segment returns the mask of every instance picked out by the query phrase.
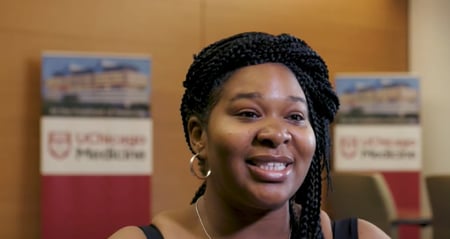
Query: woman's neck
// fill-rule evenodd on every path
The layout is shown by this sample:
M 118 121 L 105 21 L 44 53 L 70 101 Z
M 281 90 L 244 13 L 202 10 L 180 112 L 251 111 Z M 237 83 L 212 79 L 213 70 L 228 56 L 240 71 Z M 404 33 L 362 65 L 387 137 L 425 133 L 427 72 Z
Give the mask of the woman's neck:
M 196 205 L 196 211 L 199 218 L 199 222 L 202 222 L 206 234 L 209 234 L 211 238 L 287 238 L 290 233 L 290 225 L 289 204 L 288 202 L 278 207 L 271 209 L 257 209 L 246 206 L 237 202 L 231 203 L 213 194 L 206 194 L 198 199 Z M 285 237 L 279 235 L 286 235 Z

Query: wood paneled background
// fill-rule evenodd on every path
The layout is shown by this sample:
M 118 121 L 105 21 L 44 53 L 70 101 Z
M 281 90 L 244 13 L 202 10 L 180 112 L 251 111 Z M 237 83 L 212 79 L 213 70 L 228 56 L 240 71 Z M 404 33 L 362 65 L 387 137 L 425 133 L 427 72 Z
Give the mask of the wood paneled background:
M 117 0 L 75 0 L 7 1 L 0 1 L 0 145 L 0 238 L 24 239 L 40 238 L 40 187 L 39 158 L 40 146 L 39 133 L 40 105 L 40 59 L 42 50 L 52 50 L 148 54 L 152 56 L 152 114 L 154 118 L 154 170 L 152 190 L 152 210 L 154 214 L 164 209 L 188 204 L 200 182 L 189 174 L 188 165 L 190 154 L 185 143 L 178 109 L 182 91 L 181 83 L 194 54 L 203 46 L 222 37 L 242 31 L 265 31 L 273 33 L 289 32 L 303 38 L 324 57 L 329 66 L 331 78 L 337 72 L 375 71 L 407 71 L 407 0 L 350 0 L 344 1 L 318 0 L 314 1 L 286 0 L 277 1 L 267 0 L 140 0 L 125 1 Z

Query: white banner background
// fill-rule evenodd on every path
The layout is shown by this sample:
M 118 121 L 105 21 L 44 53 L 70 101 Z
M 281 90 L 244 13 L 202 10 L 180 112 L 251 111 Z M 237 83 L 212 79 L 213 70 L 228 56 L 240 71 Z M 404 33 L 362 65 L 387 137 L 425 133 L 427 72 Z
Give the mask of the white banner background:
M 421 129 L 419 124 L 411 125 L 339 125 L 335 125 L 334 154 L 335 169 L 349 171 L 368 171 L 372 170 L 391 171 L 417 171 L 421 169 Z
M 152 172 L 152 118 L 91 118 L 53 117 L 43 117 L 41 121 L 41 171 L 42 175 L 150 175 Z

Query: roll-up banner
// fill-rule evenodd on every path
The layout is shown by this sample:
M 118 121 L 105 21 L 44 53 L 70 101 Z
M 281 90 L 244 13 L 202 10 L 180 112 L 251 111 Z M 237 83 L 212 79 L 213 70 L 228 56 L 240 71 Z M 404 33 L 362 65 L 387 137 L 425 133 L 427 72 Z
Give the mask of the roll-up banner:
M 420 110 L 420 90 L 418 77 L 407 73 L 372 73 L 362 74 L 338 74 L 335 79 L 335 85 L 341 104 L 334 129 L 334 170 L 338 171 L 371 172 L 382 172 L 391 190 L 399 214 L 415 212 L 420 214 L 420 176 L 422 165 Z M 399 227 L 399 238 L 412 239 L 419 238 L 419 227 Z
M 152 159 L 152 124 L 150 95 L 151 91 L 150 84 L 151 61 L 149 56 L 132 54 L 100 54 L 92 53 L 47 51 L 42 54 L 41 92 L 42 100 L 41 135 L 41 159 L 40 170 L 42 178 L 41 183 L 41 237 L 46 239 L 105 238 L 120 227 L 131 224 L 141 225 L 150 223 Z

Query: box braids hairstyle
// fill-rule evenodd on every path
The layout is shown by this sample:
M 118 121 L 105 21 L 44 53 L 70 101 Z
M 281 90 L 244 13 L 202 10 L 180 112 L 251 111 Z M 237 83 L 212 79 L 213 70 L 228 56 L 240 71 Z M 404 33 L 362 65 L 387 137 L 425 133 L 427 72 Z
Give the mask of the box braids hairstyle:
M 235 70 L 247 66 L 266 63 L 281 63 L 288 67 L 295 75 L 306 96 L 309 112 L 310 121 L 316 138 L 316 148 L 310 167 L 303 183 L 290 200 L 290 222 L 292 230 L 292 238 L 323 238 L 320 222 L 320 214 L 322 181 L 322 170 L 326 168 L 326 177 L 329 181 L 330 139 L 329 125 L 333 120 L 339 107 L 339 101 L 329 81 L 327 66 L 320 56 L 302 40 L 288 34 L 273 35 L 261 32 L 243 32 L 218 41 L 204 48 L 199 54 L 194 56 L 194 60 L 188 71 L 183 85 L 185 89 L 180 108 L 185 137 L 191 151 L 193 151 L 189 143 L 189 135 L 187 129 L 187 121 L 192 115 L 197 117 L 206 125 L 210 112 L 218 100 L 223 84 Z M 196 202 L 206 189 L 205 181 L 197 191 L 191 203 Z M 300 216 L 295 212 L 294 207 L 295 202 L 302 206 Z

